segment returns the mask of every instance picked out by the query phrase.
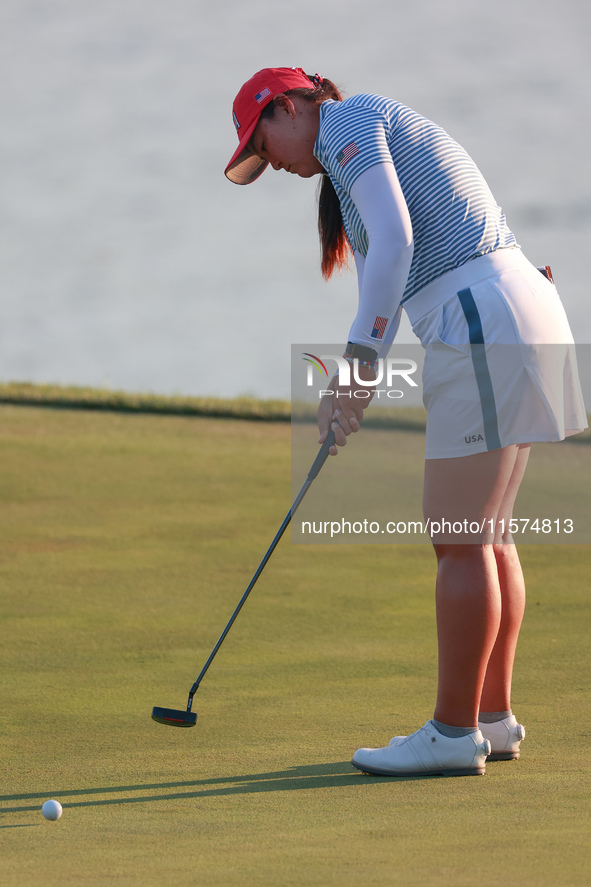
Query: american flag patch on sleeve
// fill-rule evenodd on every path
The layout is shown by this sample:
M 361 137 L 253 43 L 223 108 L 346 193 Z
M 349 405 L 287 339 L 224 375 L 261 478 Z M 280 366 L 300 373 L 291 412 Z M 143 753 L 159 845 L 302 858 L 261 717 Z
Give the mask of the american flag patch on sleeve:
M 355 142 L 351 142 L 346 146 L 338 153 L 336 158 L 341 167 L 344 167 L 349 160 L 356 155 L 359 154 L 359 150 Z
M 371 335 L 371 338 L 382 339 L 384 333 L 388 322 L 388 318 L 377 316 L 374 321 L 373 328 Z

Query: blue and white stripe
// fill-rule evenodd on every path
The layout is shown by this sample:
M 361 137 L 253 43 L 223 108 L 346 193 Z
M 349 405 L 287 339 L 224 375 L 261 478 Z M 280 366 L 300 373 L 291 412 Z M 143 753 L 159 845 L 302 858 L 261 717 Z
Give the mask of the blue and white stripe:
M 483 417 L 485 436 L 488 451 L 502 447 L 499 435 L 497 413 L 493 385 L 488 364 L 484 337 L 480 315 L 473 296 L 469 288 L 461 291 L 457 294 L 468 325 L 472 361 L 478 387 Z
M 458 267 L 471 259 L 501 248 L 516 246 L 516 240 L 480 171 L 464 149 L 440 127 L 398 102 L 377 95 L 358 95 L 341 102 L 326 101 L 321 106 L 321 121 L 314 153 L 331 178 L 340 201 L 346 233 L 353 248 L 365 257 L 368 247 L 367 233 L 350 195 L 352 184 L 363 171 L 380 162 L 393 162 L 408 207 L 413 228 L 414 253 L 403 301 L 446 272 Z M 336 157 L 353 142 L 358 150 L 343 166 Z

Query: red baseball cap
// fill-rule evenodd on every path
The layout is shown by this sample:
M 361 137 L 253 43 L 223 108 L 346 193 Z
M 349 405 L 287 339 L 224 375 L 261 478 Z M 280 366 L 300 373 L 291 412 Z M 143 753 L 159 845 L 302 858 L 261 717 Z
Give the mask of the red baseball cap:
M 239 139 L 239 145 L 225 170 L 226 177 L 232 182 L 243 185 L 255 181 L 267 167 L 268 162 L 253 154 L 247 146 L 258 123 L 262 111 L 273 99 L 277 95 L 291 89 L 304 87 L 313 88 L 314 84 L 301 68 L 267 68 L 258 72 L 242 86 L 233 103 L 233 119 Z

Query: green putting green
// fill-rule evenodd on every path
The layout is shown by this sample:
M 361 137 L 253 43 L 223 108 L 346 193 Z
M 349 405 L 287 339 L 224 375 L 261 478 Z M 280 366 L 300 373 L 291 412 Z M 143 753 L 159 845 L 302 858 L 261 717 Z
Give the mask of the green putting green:
M 433 598 L 434 558 L 429 546 L 295 545 L 283 539 L 195 697 L 196 728 L 182 731 L 157 724 L 150 717 L 152 705 L 184 709 L 188 692 L 290 505 L 290 430 L 287 424 L 180 416 L 144 415 L 2 406 L 0 410 L 0 621 L 2 789 L 0 799 L 0 881 L 7 887 L 79 885 L 172 885 L 176 887 L 430 885 L 505 887 L 566 887 L 589 884 L 589 573 L 591 550 L 588 546 L 526 546 L 521 550 L 530 593 L 516 670 L 514 710 L 528 731 L 519 762 L 489 764 L 484 778 L 386 779 L 361 775 L 348 762 L 356 746 L 386 743 L 390 736 L 418 728 L 433 712 L 436 658 Z M 393 446 L 422 448 L 420 432 L 366 432 L 391 435 Z M 64 806 L 59 822 L 44 821 L 40 805 L 53 797 Z M 347 466 L 342 455 L 314 484 L 320 491 Z

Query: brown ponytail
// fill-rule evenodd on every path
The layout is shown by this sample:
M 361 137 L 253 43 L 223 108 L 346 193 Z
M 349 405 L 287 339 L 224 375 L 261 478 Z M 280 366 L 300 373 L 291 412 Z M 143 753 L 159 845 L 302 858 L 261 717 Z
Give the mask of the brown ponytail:
M 348 267 L 348 257 L 351 250 L 345 231 L 342 216 L 339 199 L 329 176 L 324 173 L 318 193 L 318 228 L 321 246 L 321 269 L 323 277 L 328 280 L 335 269 L 339 270 Z
M 321 247 L 321 269 L 323 277 L 328 280 L 334 271 L 348 267 L 348 259 L 350 247 L 344 228 L 339 199 L 329 176 L 324 173 L 318 191 L 318 229 Z M 319 104 L 328 99 L 342 101 L 342 95 L 332 81 L 307 75 L 313 85 L 310 89 L 302 87 L 286 91 L 285 95 L 297 95 L 309 101 Z M 275 108 L 272 102 L 262 110 L 261 117 L 273 117 Z

